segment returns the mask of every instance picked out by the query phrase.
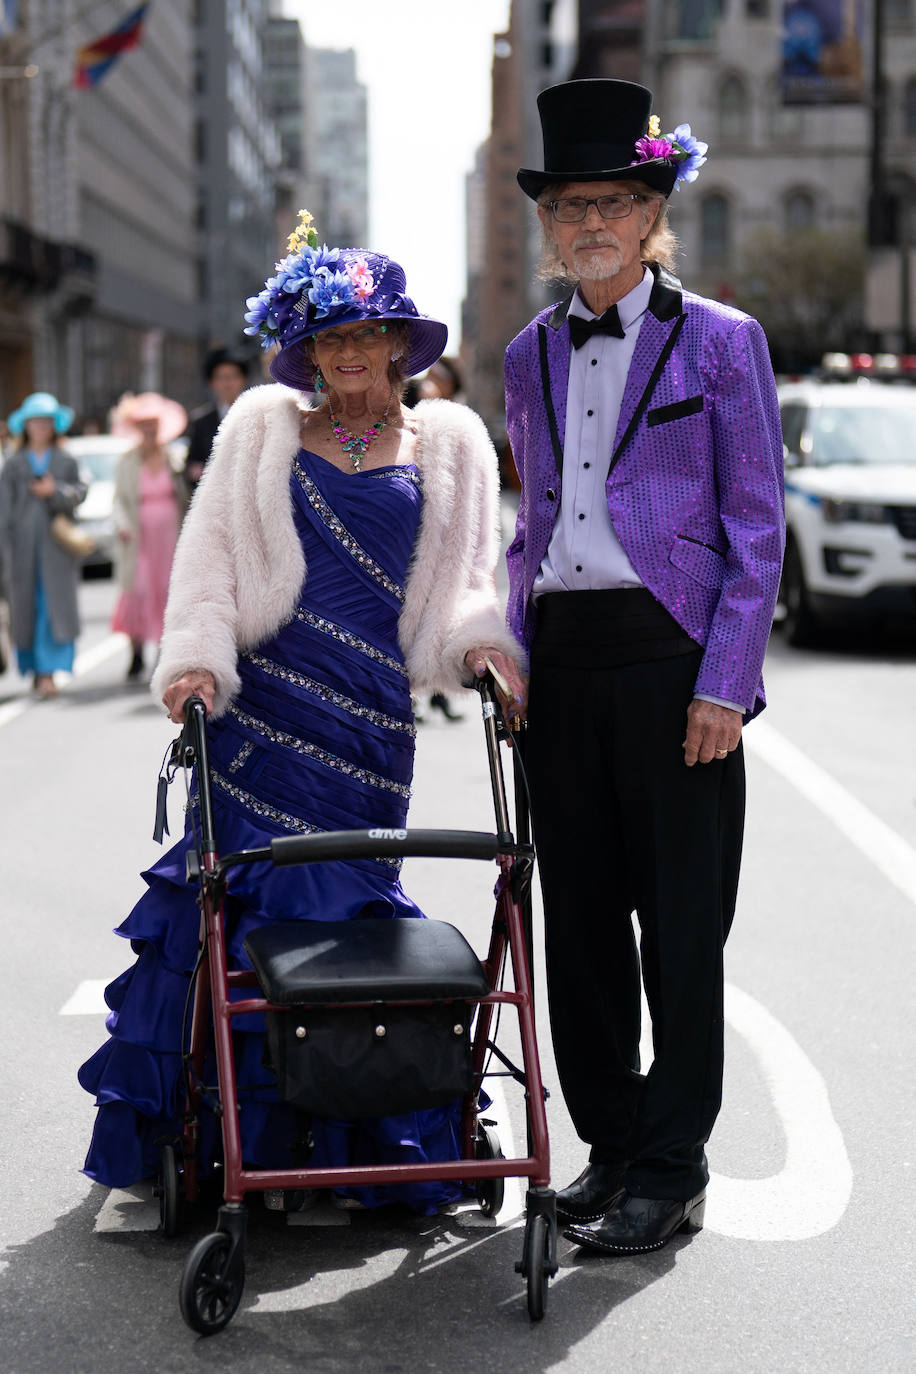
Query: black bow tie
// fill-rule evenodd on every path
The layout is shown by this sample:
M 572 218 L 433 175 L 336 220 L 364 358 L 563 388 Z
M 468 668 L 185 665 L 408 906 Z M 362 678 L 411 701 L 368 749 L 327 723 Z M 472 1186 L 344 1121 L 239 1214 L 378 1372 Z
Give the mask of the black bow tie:
M 620 320 L 616 304 L 614 304 L 598 318 L 590 320 L 574 315 L 568 317 L 571 341 L 574 348 L 579 349 L 595 334 L 604 333 L 621 339 L 625 337 L 625 332 Z

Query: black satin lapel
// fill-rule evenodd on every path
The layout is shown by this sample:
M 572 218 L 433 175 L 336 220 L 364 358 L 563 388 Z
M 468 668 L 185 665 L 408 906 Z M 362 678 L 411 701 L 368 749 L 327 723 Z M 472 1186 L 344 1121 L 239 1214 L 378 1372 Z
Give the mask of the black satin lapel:
M 636 429 L 651 399 L 661 375 L 675 345 L 687 315 L 683 313 L 677 316 L 666 335 L 641 395 L 636 403 L 626 427 L 615 448 L 610 461 L 608 472 L 612 471 Z M 631 365 L 630 376 L 637 377 L 649 360 L 645 356 L 646 349 L 640 347 L 650 322 L 646 320 L 643 325 Z M 650 333 L 646 340 L 650 350 L 655 345 Z M 630 391 L 629 378 L 625 394 Z M 665 326 L 658 325 L 652 333 Z
M 541 381 L 548 421 L 552 451 L 558 476 L 562 474 L 563 460 L 563 445 L 561 435 L 565 433 L 566 403 L 569 366 L 569 332 L 567 324 L 559 331 L 548 330 L 548 326 L 543 322 L 538 325 L 538 338 Z

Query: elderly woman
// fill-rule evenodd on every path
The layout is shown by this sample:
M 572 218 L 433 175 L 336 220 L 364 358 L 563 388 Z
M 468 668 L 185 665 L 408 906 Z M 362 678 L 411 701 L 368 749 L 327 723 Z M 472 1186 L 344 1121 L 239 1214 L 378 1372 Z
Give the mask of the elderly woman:
M 139 680 L 144 670 L 143 653 L 145 643 L 160 644 L 172 564 L 180 526 L 189 500 L 184 476 L 173 468 L 167 445 L 185 431 L 188 417 L 182 405 L 157 393 L 149 392 L 125 397 L 114 413 L 111 433 L 135 438 L 137 444 L 120 457 L 115 479 L 114 514 L 118 537 L 117 569 L 121 592 L 113 613 L 111 629 L 129 636 L 132 654 L 127 673 L 127 681 Z
M 0 557 L 6 557 L 13 641 L 16 646 L 20 673 L 33 676 L 35 690 L 43 700 L 57 695 L 54 672 L 73 670 L 74 643 L 80 627 L 77 600 L 79 558 L 55 538 L 53 523 L 56 516 L 70 517 L 87 494 L 74 458 L 58 442 L 73 422 L 74 412 L 49 393 L 32 393 L 7 420 L 12 435 L 20 436 L 19 446 L 7 459 L 0 473 Z
M 445 348 L 446 326 L 416 312 L 399 265 L 379 253 L 321 248 L 305 224 L 261 296 L 249 302 L 250 329 L 279 347 L 270 368 L 279 385 L 254 388 L 238 399 L 223 423 L 178 543 L 160 661 L 152 682 L 176 723 L 188 697 L 195 693 L 207 703 L 217 832 L 223 853 L 266 844 L 274 835 L 373 826 L 400 828 L 405 822 L 415 750 L 410 690 L 456 689 L 492 658 L 522 705 L 524 690 L 496 599 L 497 515 L 496 462 L 481 420 L 465 408 L 435 399 L 407 412 L 399 399 L 405 379 L 426 370 Z M 85 1170 L 95 1180 L 121 1187 L 155 1171 L 161 1141 L 179 1134 L 181 1015 L 197 950 L 196 892 L 184 879 L 190 833 L 145 876 L 151 887 L 119 930 L 139 951 L 138 963 L 108 989 L 110 1041 L 81 1070 L 81 1081 L 101 1104 Z M 296 868 L 242 867 L 230 874 L 229 960 L 244 966 L 243 940 L 251 930 L 278 917 L 329 920 L 423 916 L 400 887 L 396 862 L 367 860 Z M 313 1165 L 459 1158 L 456 1106 L 360 1122 L 311 1121 Z M 262 1066 L 263 1036 L 239 1030 L 235 1044 L 244 1160 L 256 1166 L 285 1167 L 295 1156 L 296 1122 Z M 450 1183 L 353 1190 L 345 1200 L 371 1206 L 398 1199 L 429 1215 L 459 1195 Z M 320 405 L 306 405 L 302 392 L 318 394 Z

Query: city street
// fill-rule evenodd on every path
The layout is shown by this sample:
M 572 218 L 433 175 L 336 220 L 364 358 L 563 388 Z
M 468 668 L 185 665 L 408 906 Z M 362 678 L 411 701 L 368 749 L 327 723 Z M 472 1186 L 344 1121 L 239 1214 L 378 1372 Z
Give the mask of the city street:
M 0 1116 L 0 1374 L 122 1374 L 123 1370 L 395 1374 L 401 1372 L 648 1370 L 649 1374 L 769 1374 L 773 1371 L 889 1374 L 914 1368 L 914 1050 L 912 980 L 916 957 L 916 645 L 839 637 L 816 651 L 791 650 L 776 633 L 765 670 L 770 709 L 746 731 L 749 802 L 740 905 L 728 951 L 726 1102 L 709 1150 L 712 1173 L 704 1232 L 644 1257 L 615 1260 L 586 1255 L 564 1240 L 543 1323 L 530 1324 L 515 1263 L 521 1253 L 524 1185 L 510 1182 L 497 1224 L 472 1209 L 433 1219 L 338 1211 L 325 1204 L 289 1220 L 251 1202 L 245 1291 L 238 1314 L 222 1334 L 205 1341 L 186 1329 L 178 1309 L 178 1283 L 190 1245 L 214 1219 L 208 1212 L 173 1241 L 156 1234 L 158 1210 L 144 1194 L 110 1196 L 80 1174 L 94 1108 L 75 1080 L 76 1068 L 104 1039 L 103 986 L 130 962 L 130 950 L 111 933 L 142 891 L 138 874 L 159 852 L 151 838 L 159 764 L 175 732 L 143 687 L 126 686 L 127 642 L 107 633 L 115 586 L 97 580 L 81 585 L 84 620 L 76 674 L 57 701 L 35 704 L 14 672 L 0 679 L 2 891 L 6 969 L 0 1019 L 3 1112 Z M 470 696 L 456 725 L 438 716 L 420 729 L 411 825 L 493 828 L 480 709 Z M 482 954 L 491 918 L 494 869 L 483 864 L 410 860 L 402 883 L 429 914 L 457 923 Z M 550 1051 L 539 940 L 538 1011 L 555 1187 L 569 1182 L 586 1160 L 564 1109 Z M 524 1150 L 521 1091 L 499 1079 L 493 1090 L 504 1152 Z M 182 823 L 183 788 L 177 779 L 168 805 L 173 836 Z M 512 1052 L 515 1031 L 504 1014 L 505 1047 Z

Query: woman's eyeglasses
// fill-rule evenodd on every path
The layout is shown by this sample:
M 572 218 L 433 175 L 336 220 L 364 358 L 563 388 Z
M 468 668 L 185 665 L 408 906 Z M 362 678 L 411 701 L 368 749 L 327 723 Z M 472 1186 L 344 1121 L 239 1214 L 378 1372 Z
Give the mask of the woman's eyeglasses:
M 322 331 L 315 335 L 315 346 L 326 346 L 332 348 L 341 348 L 348 340 L 360 347 L 370 347 L 382 342 L 387 331 L 387 325 L 367 325 L 351 331 L 345 332 L 338 330 L 330 329 Z

